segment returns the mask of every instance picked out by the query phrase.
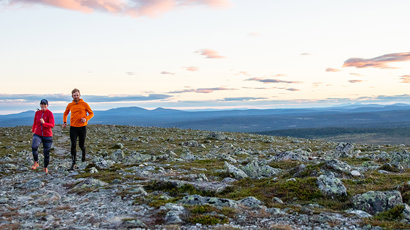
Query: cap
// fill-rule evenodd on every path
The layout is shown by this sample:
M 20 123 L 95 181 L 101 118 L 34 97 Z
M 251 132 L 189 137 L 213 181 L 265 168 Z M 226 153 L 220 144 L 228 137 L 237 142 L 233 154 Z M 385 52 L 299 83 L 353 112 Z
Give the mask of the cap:
M 42 99 L 40 102 L 40 104 L 44 104 L 48 105 L 48 101 L 46 99 Z

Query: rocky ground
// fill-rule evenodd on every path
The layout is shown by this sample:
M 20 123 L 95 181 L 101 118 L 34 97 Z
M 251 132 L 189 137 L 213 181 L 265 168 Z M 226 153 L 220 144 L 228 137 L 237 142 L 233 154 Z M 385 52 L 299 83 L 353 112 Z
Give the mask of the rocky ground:
M 78 164 L 79 168 L 73 172 L 67 171 L 70 165 L 68 129 L 54 128 L 54 141 L 48 176 L 42 172 L 42 160 L 40 156 L 40 168 L 34 171 L 29 168 L 32 164 L 30 127 L 0 128 L 0 174 L 1 178 L 0 203 L 0 229 L 125 229 L 129 228 L 156 229 L 384 229 L 410 229 L 410 145 L 359 145 L 283 137 L 276 137 L 237 133 L 219 133 L 169 128 L 145 128 L 139 127 L 90 125 L 87 138 L 88 153 L 86 162 Z

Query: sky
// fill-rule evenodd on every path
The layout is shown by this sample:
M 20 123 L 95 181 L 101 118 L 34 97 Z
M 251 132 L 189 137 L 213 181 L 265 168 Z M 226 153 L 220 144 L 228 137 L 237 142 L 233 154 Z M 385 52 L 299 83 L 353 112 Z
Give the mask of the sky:
M 135 106 L 151 109 L 159 107 L 188 110 L 233 109 L 262 109 L 330 106 L 361 103 L 365 104 L 376 103 L 381 104 L 410 103 L 410 31 L 408 27 L 410 20 L 410 0 L 178 0 L 0 0 L 0 115 L 37 109 L 42 98 L 49 99 L 49 109 L 60 113 L 71 100 L 71 89 L 79 88 L 83 98 L 95 110 L 104 110 L 117 107 Z

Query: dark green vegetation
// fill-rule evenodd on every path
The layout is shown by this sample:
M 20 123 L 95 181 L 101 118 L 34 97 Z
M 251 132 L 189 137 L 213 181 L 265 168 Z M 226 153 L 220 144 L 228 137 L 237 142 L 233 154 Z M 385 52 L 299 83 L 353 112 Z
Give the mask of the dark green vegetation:
M 279 136 L 288 136 L 301 138 L 318 139 L 340 142 L 366 143 L 369 144 L 410 144 L 410 127 L 381 128 L 353 128 L 331 127 L 324 128 L 312 128 L 292 129 L 274 130 L 272 131 L 258 132 L 258 134 L 266 135 Z

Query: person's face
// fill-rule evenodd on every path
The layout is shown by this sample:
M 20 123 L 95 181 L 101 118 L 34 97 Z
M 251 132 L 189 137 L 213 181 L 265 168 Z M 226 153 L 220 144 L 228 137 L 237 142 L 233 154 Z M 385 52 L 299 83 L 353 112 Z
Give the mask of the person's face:
M 76 92 L 72 94 L 72 97 L 74 101 L 78 102 L 80 98 L 80 93 L 78 92 Z
M 48 106 L 47 104 L 40 104 L 41 110 L 47 110 Z

